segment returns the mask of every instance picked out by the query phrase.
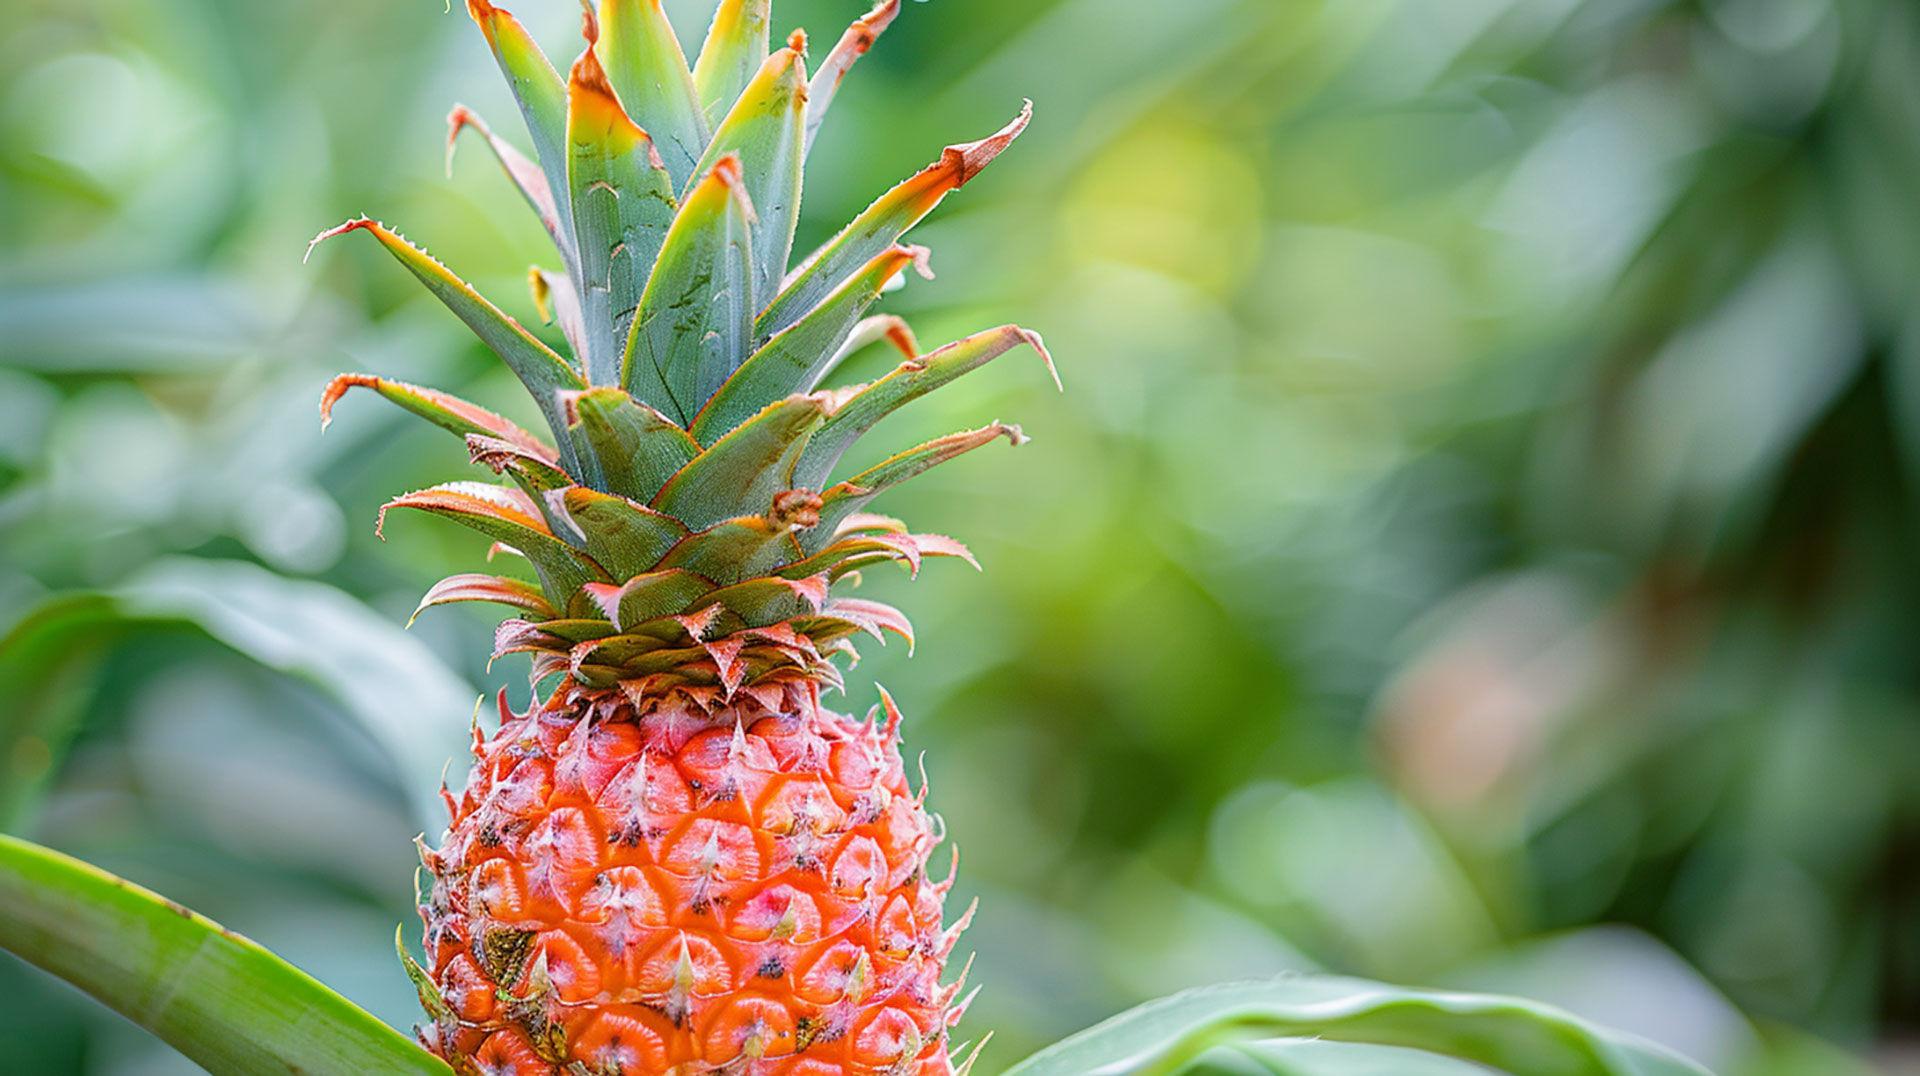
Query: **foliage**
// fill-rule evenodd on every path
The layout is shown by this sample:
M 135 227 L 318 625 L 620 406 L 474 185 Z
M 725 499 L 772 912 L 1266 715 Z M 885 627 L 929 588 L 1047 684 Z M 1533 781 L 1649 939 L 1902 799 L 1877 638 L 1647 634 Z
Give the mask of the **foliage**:
M 929 340 L 1016 318 L 1046 332 L 1069 392 L 1003 379 L 897 420 L 923 435 L 986 408 L 1020 416 L 1036 450 L 944 469 L 896 505 L 979 504 L 965 534 L 988 571 L 927 571 L 913 593 L 920 655 L 877 654 L 849 682 L 860 706 L 877 677 L 924 716 L 910 731 L 983 907 L 975 928 L 987 1070 L 1137 1000 L 1202 982 L 1301 967 L 1533 995 L 1648 1034 L 1725 1072 L 1832 1072 L 1837 1061 L 1790 1026 L 1872 1050 L 1920 1021 L 1911 861 L 1916 831 L 1914 484 L 1920 399 L 1911 313 L 1920 18 L 1898 0 L 1655 0 L 949 1 L 910 5 L 834 106 L 883 151 L 847 159 L 824 130 L 796 247 L 806 250 L 955 130 L 990 129 L 1028 92 L 1035 126 L 955 210 L 922 231 L 941 276 L 882 300 Z M 370 522 L 388 490 L 438 480 L 449 449 L 402 419 L 359 408 L 319 438 L 311 404 L 335 368 L 375 368 L 511 410 L 518 388 L 370 249 L 302 270 L 298 253 L 316 226 L 379 205 L 491 295 L 512 296 L 545 242 L 477 152 L 442 182 L 434 116 L 453 92 L 491 85 L 490 58 L 440 5 L 23 0 L 0 10 L 0 617 L 66 618 L 41 651 L 0 668 L 7 735 L 30 714 L 72 733 L 7 741 L 8 826 L 206 909 L 403 1027 L 416 1005 L 385 941 L 403 916 L 418 781 L 351 708 L 188 617 L 119 612 L 125 587 L 163 558 L 240 562 L 339 594 L 397 629 L 463 542 L 438 528 L 400 525 L 376 555 Z M 32 1072 L 154 1072 L 175 1061 L 16 964 L 0 963 L 0 1038 Z M 414 648 L 460 663 L 487 650 L 485 613 L 435 609 L 413 626 Z M 844 25 L 850 4 L 787 0 L 778 29 Z M 520 678 L 505 662 L 420 675 L 477 688 Z M 573 33 L 571 7 L 520 5 L 545 42 Z M 504 93 L 466 102 L 492 117 L 514 112 Z M 458 739 L 464 699 L 430 731 Z M 850 380 L 880 372 L 878 353 L 848 362 Z

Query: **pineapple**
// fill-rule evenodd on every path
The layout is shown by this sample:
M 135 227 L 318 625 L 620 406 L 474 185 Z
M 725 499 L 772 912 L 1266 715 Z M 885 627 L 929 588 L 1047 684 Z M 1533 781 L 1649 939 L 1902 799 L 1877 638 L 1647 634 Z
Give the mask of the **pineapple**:
M 1024 343 L 1047 357 L 1038 335 L 1006 325 L 923 354 L 901 320 L 867 310 L 906 269 L 927 270 L 927 252 L 899 238 L 1018 137 L 1031 107 L 990 138 L 945 148 L 938 161 L 891 189 L 817 252 L 790 266 L 804 160 L 840 80 L 898 13 L 899 0 L 885 0 L 849 28 L 809 79 L 804 34 L 769 49 L 770 0 L 722 0 L 696 62 L 689 66 L 657 0 L 604 0 L 584 13 L 585 47 L 563 80 L 511 14 L 482 0 L 467 5 L 516 94 L 536 153 L 529 159 L 463 107 L 450 115 L 449 147 L 466 130 L 481 138 L 554 239 L 560 268 L 532 270 L 533 300 L 572 352 L 565 358 L 399 235 L 370 219 L 353 220 L 316 238 L 363 230 L 379 241 L 508 364 L 534 396 L 550 442 L 483 408 L 430 389 L 358 373 L 337 378 L 322 395 L 322 426 L 346 391 L 365 387 L 464 438 L 471 460 L 502 480 L 455 482 L 397 497 L 385 507 L 421 510 L 473 527 L 535 577 L 461 573 L 434 585 L 420 605 L 491 601 L 515 610 L 496 632 L 495 655 L 531 654 L 534 703 L 517 714 L 500 695 L 498 731 L 473 730 L 474 765 L 437 849 L 422 843 L 426 963 L 404 956 L 429 1018 L 420 1038 L 462 1074 L 606 1076 L 728 1070 L 834 1076 L 858 1072 L 947 1076 L 957 1068 L 950 1032 L 966 1004 L 944 973 L 967 913 L 949 922 L 927 864 L 941 833 L 902 767 L 898 711 L 888 696 L 861 722 L 822 705 L 858 635 L 911 634 L 897 610 L 835 591 L 865 564 L 969 556 L 963 545 L 866 510 L 884 489 L 1019 428 L 999 423 L 940 438 L 833 482 L 842 453 L 884 415 Z M 824 391 L 820 385 L 852 351 L 888 340 L 906 359 L 873 383 Z

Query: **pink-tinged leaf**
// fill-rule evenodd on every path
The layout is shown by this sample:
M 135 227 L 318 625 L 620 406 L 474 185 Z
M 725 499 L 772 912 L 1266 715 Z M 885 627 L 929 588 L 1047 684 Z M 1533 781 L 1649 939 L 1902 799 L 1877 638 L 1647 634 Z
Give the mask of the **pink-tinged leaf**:
M 834 533 L 836 539 L 867 531 L 875 531 L 904 534 L 908 532 L 907 524 L 897 518 L 868 512 L 855 512 L 848 515 L 840 524 Z
M 753 331 L 751 230 L 754 212 L 737 157 L 728 155 L 717 162 L 682 201 L 641 298 L 626 341 L 620 385 L 633 398 L 654 407 L 683 427 L 750 351 Z
M 823 495 L 819 525 L 808 533 L 803 545 L 813 541 L 815 550 L 825 546 L 841 520 L 853 512 L 860 511 L 878 494 L 933 467 L 1002 437 L 1017 446 L 1027 440 L 1016 425 L 993 423 L 988 426 L 943 437 L 898 454 L 834 486 Z
M 718 124 L 767 58 L 769 51 L 770 0 L 721 0 L 693 70 L 695 89 L 709 124 Z
M 833 411 L 811 438 L 796 465 L 793 478 L 796 487 L 823 488 L 834 467 L 854 442 L 887 415 L 1022 344 L 1033 347 L 1053 373 L 1053 362 L 1038 333 L 1008 324 L 966 337 L 921 357 L 908 360 L 877 382 L 835 394 Z
M 594 47 L 616 93 L 633 120 L 653 137 L 676 190 L 684 189 L 696 173 L 694 165 L 709 141 L 709 129 L 685 55 L 658 0 L 602 0 L 599 11 L 600 33 Z
M 636 625 L 683 612 L 716 588 L 710 580 L 689 571 L 669 569 L 639 575 L 618 586 L 595 583 L 588 584 L 585 591 L 622 632 L 633 630 Z
M 514 653 L 553 649 L 565 645 L 565 641 L 542 630 L 540 625 L 519 619 L 509 619 L 496 626 L 493 657 L 497 658 Z
M 441 264 L 380 223 L 364 217 L 347 222 L 316 237 L 310 246 L 355 229 L 369 232 L 504 361 L 522 381 L 546 417 L 557 440 L 562 466 L 571 473 L 582 474 L 567 435 L 558 393 L 587 387 L 577 373 L 560 357 Z M 582 475 L 590 481 L 598 477 L 589 473 Z
M 920 345 L 909 324 L 900 315 L 880 314 L 864 318 L 858 322 L 815 380 L 816 385 L 825 381 L 849 358 L 871 345 L 884 340 L 891 344 L 909 361 L 923 354 Z M 925 250 L 916 246 L 915 250 Z
M 823 611 L 823 617 L 848 621 L 884 643 L 883 631 L 890 631 L 906 640 L 911 654 L 914 640 L 911 624 L 899 610 L 883 603 L 861 599 L 839 598 L 830 602 Z
M 842 35 L 814 75 L 808 87 L 804 142 L 805 152 L 809 152 L 842 80 L 857 60 L 866 53 L 899 13 L 901 5 L 900 0 L 882 0 L 873 9 L 853 23 Z
M 682 626 L 694 640 L 700 641 L 724 610 L 720 605 L 709 605 L 690 614 L 675 615 L 671 618 Z
M 605 577 L 604 571 L 584 553 L 555 538 L 534 502 L 520 490 L 463 481 L 405 494 L 391 501 L 381 509 L 376 533 L 382 532 L 387 511 L 396 507 L 411 508 L 446 517 L 512 546 L 533 563 L 552 606 L 564 609 L 586 581 Z
M 468 433 L 466 439 L 471 462 L 487 466 L 497 474 L 510 474 L 529 495 L 573 486 L 573 479 L 550 462 L 518 443 L 478 433 Z
M 714 662 L 726 693 L 730 695 L 740 685 L 745 669 L 739 657 L 744 646 L 744 640 L 733 638 L 702 642 L 702 646 Z
M 323 391 L 320 408 L 323 430 L 331 423 L 333 406 L 351 388 L 369 388 L 405 409 L 457 434 L 480 434 L 510 443 L 531 456 L 549 463 L 557 461 L 555 450 L 507 419 L 466 401 L 439 391 L 363 374 L 343 374 L 334 378 Z
M 1019 116 L 1000 132 L 976 142 L 947 146 L 941 159 L 883 195 L 788 277 L 779 293 L 759 317 L 754 330 L 759 337 L 769 337 L 796 322 L 863 265 L 895 243 L 912 226 L 927 215 L 949 193 L 965 184 L 1015 140 L 1031 118 L 1031 102 L 1027 102 Z
M 943 556 L 957 558 L 963 560 L 977 570 L 982 570 L 980 565 L 966 545 L 948 536 L 929 533 L 912 535 L 923 556 Z
M 421 600 L 408 623 L 429 607 L 461 601 L 485 601 L 508 605 L 523 610 L 542 620 L 552 619 L 558 615 L 553 606 L 545 600 L 538 587 L 521 580 L 471 573 L 451 576 L 436 583 Z
M 772 338 L 743 363 L 705 404 L 689 428 L 696 440 L 709 445 L 771 403 L 793 394 L 812 392 L 865 310 L 878 298 L 884 285 L 914 261 L 921 248 L 895 246 L 879 255 L 798 322 Z
M 570 240 L 562 229 L 552 190 L 542 169 L 507 141 L 495 135 L 479 116 L 463 105 L 456 105 L 447 116 L 446 171 L 450 179 L 455 150 L 460 132 L 470 128 L 481 136 L 506 174 L 536 212 L 563 258 L 569 257 Z

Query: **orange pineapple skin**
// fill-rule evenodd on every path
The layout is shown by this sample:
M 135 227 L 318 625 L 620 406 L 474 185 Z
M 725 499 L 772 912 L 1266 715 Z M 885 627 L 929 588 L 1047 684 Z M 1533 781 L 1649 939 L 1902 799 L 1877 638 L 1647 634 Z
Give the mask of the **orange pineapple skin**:
M 930 881 L 926 862 L 939 841 L 935 820 L 909 785 L 898 746 L 896 710 L 884 724 L 857 721 L 821 707 L 817 683 L 801 678 L 718 700 L 683 691 L 658 699 L 562 689 L 524 714 L 513 714 L 501 695 L 499 729 L 488 737 L 475 727 L 474 763 L 440 850 L 421 849 L 433 885 L 421 906 L 431 978 L 445 1004 L 421 1039 L 459 1072 L 504 1076 L 631 1076 L 725 1071 L 770 1074 L 952 1076 L 947 1030 L 959 1019 L 958 989 L 939 980 L 964 922 L 943 925 L 945 882 Z

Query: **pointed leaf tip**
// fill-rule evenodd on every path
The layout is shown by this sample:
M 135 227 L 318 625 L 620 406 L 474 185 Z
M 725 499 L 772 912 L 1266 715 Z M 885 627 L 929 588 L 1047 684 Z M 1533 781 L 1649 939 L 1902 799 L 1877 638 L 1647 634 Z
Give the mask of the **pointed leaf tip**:
M 956 177 L 953 184 L 955 188 L 963 186 L 1017 139 L 1029 124 L 1034 109 L 1031 99 L 1025 99 L 1020 113 L 1005 127 L 991 136 L 974 142 L 948 146 L 943 150 L 941 166 L 951 169 Z
M 371 218 L 363 215 L 361 217 L 347 221 L 337 226 L 324 230 L 310 240 L 303 258 L 303 264 L 307 263 L 314 249 L 321 243 L 327 240 L 354 230 L 380 228 L 380 224 Z

